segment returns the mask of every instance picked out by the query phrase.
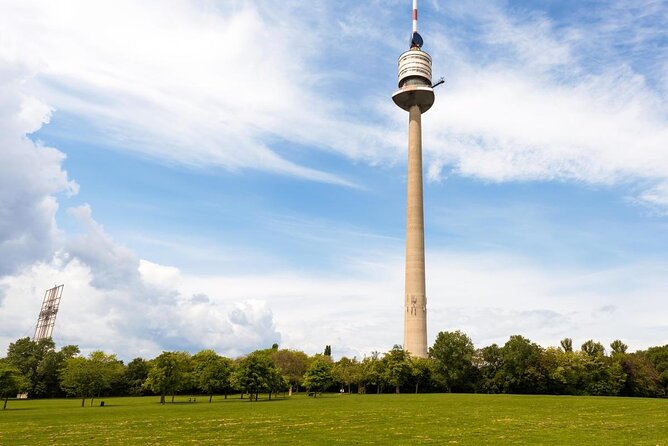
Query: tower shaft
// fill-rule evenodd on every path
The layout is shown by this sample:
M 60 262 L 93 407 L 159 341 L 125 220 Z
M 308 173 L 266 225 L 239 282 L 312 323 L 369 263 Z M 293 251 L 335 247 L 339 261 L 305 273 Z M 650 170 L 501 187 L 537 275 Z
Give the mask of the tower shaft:
M 406 250 L 404 330 L 404 350 L 416 357 L 427 357 L 427 352 L 425 266 L 424 231 L 422 161 L 422 142 L 421 113 L 420 106 L 416 104 L 409 108 L 408 170 L 407 191 Z

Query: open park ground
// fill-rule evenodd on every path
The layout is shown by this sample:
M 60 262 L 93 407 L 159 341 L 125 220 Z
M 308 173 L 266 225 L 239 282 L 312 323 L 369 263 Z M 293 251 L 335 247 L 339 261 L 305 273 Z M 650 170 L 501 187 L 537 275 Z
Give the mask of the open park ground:
M 80 408 L 80 400 L 72 399 L 10 401 L 7 410 L 0 412 L 0 445 L 138 444 L 223 444 L 246 445 L 343 444 L 347 445 L 428 444 L 489 445 L 516 444 L 547 445 L 668 445 L 668 400 L 603 397 L 443 394 L 361 395 L 325 394 L 317 398 L 300 395 L 269 401 L 250 402 L 237 396 L 215 397 L 210 404 L 207 397 L 197 397 L 197 403 L 188 403 L 189 397 L 177 396 L 174 404 L 158 405 L 159 397 L 123 398 L 106 398 L 104 407 L 99 407 L 99 399 L 93 407 Z

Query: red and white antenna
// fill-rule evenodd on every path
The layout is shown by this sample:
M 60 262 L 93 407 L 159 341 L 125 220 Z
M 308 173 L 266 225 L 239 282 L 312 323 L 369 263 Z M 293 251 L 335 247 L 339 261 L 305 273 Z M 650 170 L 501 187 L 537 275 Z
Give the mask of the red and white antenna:
M 417 4 L 418 4 L 417 0 L 413 0 L 412 21 L 412 31 L 413 33 L 417 33 L 418 13 L 418 9 Z
M 420 48 L 422 47 L 423 43 L 422 37 L 420 35 L 417 31 L 418 12 L 417 5 L 417 0 L 413 0 L 412 21 L 412 25 L 411 42 L 410 47 L 413 48 L 415 47 Z

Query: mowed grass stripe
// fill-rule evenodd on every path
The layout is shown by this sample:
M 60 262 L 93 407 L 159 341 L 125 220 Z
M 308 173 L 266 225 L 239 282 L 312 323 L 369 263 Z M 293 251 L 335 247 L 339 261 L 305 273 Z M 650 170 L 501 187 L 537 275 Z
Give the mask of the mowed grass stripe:
M 187 398 L 177 397 L 175 404 L 159 405 L 156 397 L 132 398 L 105 398 L 105 407 L 80 407 L 80 401 L 74 399 L 10 401 L 7 411 L 0 412 L 0 445 L 145 444 L 233 444 L 237 445 L 312 444 L 349 444 L 353 445 L 422 444 L 496 445 L 503 444 L 586 445 L 637 445 L 668 446 L 668 400 L 600 397 L 441 394 L 397 395 L 344 395 L 332 394 L 313 399 L 302 395 L 270 401 L 249 402 L 236 397 L 215 397 L 212 404 L 203 396 L 195 403 L 187 403 Z

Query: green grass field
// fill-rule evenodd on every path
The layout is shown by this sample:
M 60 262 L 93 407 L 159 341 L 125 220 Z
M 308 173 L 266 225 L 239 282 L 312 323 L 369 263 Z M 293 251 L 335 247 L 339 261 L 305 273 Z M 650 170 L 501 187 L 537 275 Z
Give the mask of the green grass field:
M 106 407 L 80 407 L 80 399 L 10 401 L 7 410 L 0 412 L 0 445 L 140 444 L 230 444 L 241 445 L 344 444 L 348 445 L 425 444 L 496 445 L 508 444 L 585 445 L 668 445 L 668 400 L 600 397 L 433 394 L 409 395 L 346 395 L 330 394 L 314 399 L 302 395 L 270 401 L 249 402 L 245 399 L 215 397 L 210 405 L 207 397 L 198 397 L 196 403 L 188 403 L 188 397 L 177 397 L 175 404 L 158 405 L 158 397 L 104 399 Z

